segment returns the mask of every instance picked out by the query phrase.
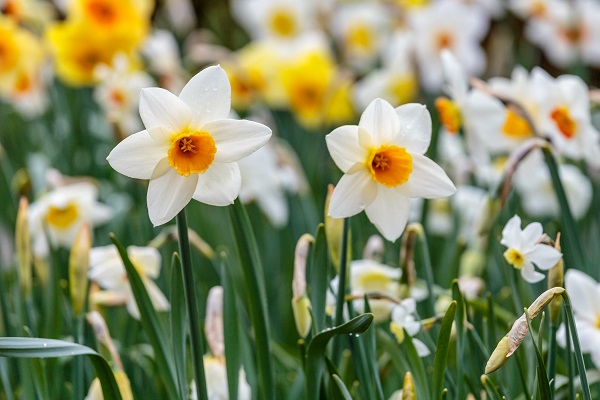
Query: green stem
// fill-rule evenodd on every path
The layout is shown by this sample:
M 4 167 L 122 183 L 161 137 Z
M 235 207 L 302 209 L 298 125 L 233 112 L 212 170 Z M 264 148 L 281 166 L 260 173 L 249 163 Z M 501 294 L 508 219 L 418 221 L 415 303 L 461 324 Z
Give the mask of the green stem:
M 84 376 L 84 359 L 81 357 L 74 357 L 73 360 L 72 383 L 73 387 L 72 394 L 72 398 L 75 400 L 81 399 L 85 397 L 84 392 L 84 382 L 83 384 Z M 75 343 L 82 344 L 84 339 L 83 332 L 83 327 L 84 327 L 82 315 L 79 315 L 74 318 L 74 322 L 75 330 L 74 339 Z
M 572 348 L 571 331 L 568 323 L 565 324 L 566 336 L 566 350 L 567 360 L 568 378 L 569 386 L 568 384 L 569 394 L 569 399 L 575 399 L 574 372 L 574 368 L 572 359 L 572 355 L 571 348 Z
M 179 241 L 179 247 L 182 264 L 182 274 L 184 286 L 184 294 L 187 307 L 190 330 L 190 340 L 192 355 L 193 372 L 199 399 L 208 400 L 203 362 L 203 356 L 204 352 L 202 343 L 203 337 L 199 324 L 199 316 L 194 287 L 194 281 L 188 232 L 185 210 L 184 209 L 176 216 Z
M 571 212 L 564 188 L 559 173 L 558 164 L 553 156 L 549 147 L 544 147 L 543 150 L 545 160 L 549 170 L 561 212 L 560 213 L 562 221 L 562 227 L 565 233 L 564 238 L 568 244 L 565 248 L 568 250 L 565 253 L 566 262 L 569 267 L 573 267 L 582 268 L 584 264 L 583 252 L 575 221 Z
M 422 264 L 427 285 L 429 295 L 427 305 L 428 303 L 427 315 L 435 315 L 435 298 L 433 295 L 434 281 L 433 272 L 429 250 L 427 239 L 424 231 L 421 225 L 420 228 L 417 232 L 417 236 L 420 244 L 419 251 L 421 256 Z
M 562 295 L 563 297 L 567 320 L 569 325 L 571 338 L 572 338 L 576 361 L 580 378 L 583 396 L 584 400 L 590 400 L 592 399 L 588 382 L 584 360 L 581 350 L 575 322 L 569 297 L 566 291 Z
M 340 249 L 339 274 L 337 291 L 336 308 L 335 320 L 334 325 L 339 326 L 343 324 L 344 318 L 343 312 L 344 308 L 346 292 L 347 270 L 347 257 L 349 225 L 349 218 L 345 218 L 343 224 L 342 240 Z M 341 354 L 342 341 L 342 337 L 335 337 L 333 340 L 333 349 L 332 360 L 337 363 Z
M 551 322 L 550 327 L 549 349 L 548 350 L 549 354 L 548 361 L 548 377 L 550 384 L 550 389 L 551 399 L 555 398 L 554 397 L 555 386 L 556 368 L 556 358 L 557 348 L 556 335 L 559 327 L 558 323 Z

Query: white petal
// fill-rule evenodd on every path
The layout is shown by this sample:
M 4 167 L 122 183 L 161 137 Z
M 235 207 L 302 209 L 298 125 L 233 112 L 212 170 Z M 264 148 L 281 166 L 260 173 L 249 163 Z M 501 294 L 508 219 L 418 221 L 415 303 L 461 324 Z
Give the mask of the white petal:
M 329 216 L 336 218 L 344 218 L 356 215 L 372 202 L 377 194 L 376 184 L 367 169 L 363 169 L 351 174 L 344 174 L 336 186 L 331 198 L 329 208 Z
M 399 122 L 399 129 L 400 135 L 398 143 L 412 153 L 424 154 L 427 150 L 430 144 L 432 129 L 432 123 L 430 114 L 425 105 L 415 103 L 411 103 L 400 106 L 395 109 Z
M 443 169 L 432 160 L 420 154 L 411 154 L 412 158 L 412 171 L 408 181 L 404 184 L 396 188 L 399 193 L 405 196 L 413 198 L 438 198 L 450 196 L 456 192 L 456 188 Z
M 532 250 L 525 252 L 524 255 L 526 257 L 537 266 L 540 270 L 548 270 L 556 265 L 562 256 L 560 252 L 554 248 L 548 245 L 543 244 L 539 244 L 534 246 Z
M 173 218 L 188 204 L 192 197 L 198 181 L 198 174 L 192 174 L 186 177 L 179 175 L 175 169 L 169 168 L 166 173 L 150 180 L 147 197 L 147 204 L 150 219 L 154 226 L 159 226 L 169 221 Z M 157 167 L 158 170 L 164 162 L 169 162 L 166 160 L 162 162 Z
M 167 156 L 168 147 L 163 145 L 159 145 L 152 139 L 147 131 L 144 130 L 127 137 L 116 146 L 108 155 L 107 160 L 113 169 L 122 174 L 129 177 L 139 179 L 150 179 L 155 168 L 159 161 Z
M 523 249 L 527 249 L 535 246 L 536 242 L 542 237 L 543 233 L 543 229 L 542 225 L 538 222 L 533 222 L 526 226 L 521 233 L 521 245 Z
M 444 49 L 440 55 L 442 67 L 446 84 L 445 90 L 448 95 L 454 99 L 459 101 L 463 99 L 467 92 L 468 86 L 467 81 L 467 77 L 463 68 L 455 56 L 451 51 Z
M 209 169 L 199 176 L 197 186 L 193 194 L 193 198 L 198 201 L 207 204 L 215 206 L 224 206 L 232 204 L 239 194 L 241 183 L 241 177 L 239 167 L 237 163 L 222 163 L 214 162 Z
M 203 126 L 202 129 L 212 135 L 217 148 L 214 161 L 222 163 L 228 163 L 235 162 L 251 154 L 266 144 L 272 134 L 271 129 L 262 124 L 256 122 L 245 120 L 222 119 L 217 121 L 213 121 Z
M 340 170 L 347 172 L 353 165 L 366 159 L 367 155 L 367 150 L 359 145 L 358 126 L 352 125 L 338 127 L 325 137 L 328 150 L 333 160 Z
M 404 327 L 409 335 L 413 336 L 417 334 L 420 330 L 421 328 L 421 324 L 420 322 L 415 320 L 414 316 L 410 315 L 404 322 Z
M 425 357 L 429 355 L 430 354 L 430 350 L 428 348 L 423 342 L 418 339 L 413 339 L 413 344 L 420 358 L 421 357 Z
M 227 118 L 230 112 L 231 96 L 231 86 L 225 71 L 219 66 L 212 66 L 203 70 L 194 76 L 185 86 L 182 90 L 179 96 L 196 114 L 197 124 L 201 126 L 208 122 Z
M 359 123 L 359 127 L 369 133 L 372 138 L 375 146 L 380 146 L 386 144 L 391 143 L 394 138 L 397 134 L 399 129 L 399 123 L 398 118 L 394 109 L 389 103 L 379 98 L 372 101 L 362 114 Z
M 502 231 L 502 235 L 501 244 L 510 248 L 520 248 L 521 238 L 521 220 L 518 215 L 514 215 L 506 224 Z
M 394 189 L 389 189 L 382 185 L 377 185 L 378 192 L 374 201 L 366 207 L 365 211 L 369 219 L 377 228 L 382 235 L 388 240 L 393 242 L 400 237 L 403 232 L 407 222 L 410 208 L 410 199 L 397 193 Z
M 534 266 L 530 263 L 526 263 L 521 270 L 521 274 L 524 280 L 529 283 L 536 283 L 544 279 L 545 275 L 536 271 L 535 270 Z
M 193 118 L 193 114 L 189 107 L 179 98 L 167 90 L 160 88 L 145 88 L 141 90 L 139 108 L 140 116 L 146 128 L 163 127 L 167 128 L 174 132 L 180 131 L 189 125 Z
M 582 318 L 589 319 L 592 324 L 596 322 L 597 315 L 600 315 L 600 288 L 595 280 L 586 274 L 576 269 L 569 269 L 565 275 L 565 287 L 570 297 L 575 314 Z
M 154 307 L 156 311 L 168 311 L 170 308 L 170 304 L 168 300 L 167 300 L 165 296 L 155 283 L 149 279 L 144 279 L 144 285 Z
M 160 272 L 161 264 L 161 256 L 158 250 L 153 247 L 148 247 L 130 246 L 126 249 L 130 259 L 135 259 L 136 265 L 137 267 L 142 269 L 145 275 L 153 279 L 157 278 Z

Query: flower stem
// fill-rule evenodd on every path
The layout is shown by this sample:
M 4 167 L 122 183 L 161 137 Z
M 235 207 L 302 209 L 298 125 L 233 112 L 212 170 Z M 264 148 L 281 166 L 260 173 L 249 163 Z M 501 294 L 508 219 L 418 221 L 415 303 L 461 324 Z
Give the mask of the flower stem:
M 562 293 L 565 308 L 567 321 L 570 329 L 570 335 L 572 339 L 577 366 L 581 383 L 581 387 L 584 400 L 590 400 L 592 399 L 589 385 L 587 379 L 585 364 L 581 350 L 575 322 L 569 297 L 566 291 Z
M 548 355 L 549 353 L 548 362 L 548 377 L 550 384 L 550 391 L 551 399 L 554 399 L 555 383 L 554 381 L 556 376 L 556 359 L 557 347 L 556 336 L 559 324 L 551 321 L 550 326 L 550 333 Z
M 179 241 L 179 248 L 182 264 L 182 272 L 184 287 L 184 292 L 190 326 L 190 340 L 192 355 L 192 362 L 195 382 L 199 399 L 208 400 L 203 362 L 203 356 L 204 352 L 202 343 L 203 337 L 199 322 L 198 306 L 196 300 L 190 248 L 185 210 L 184 209 L 176 216 Z

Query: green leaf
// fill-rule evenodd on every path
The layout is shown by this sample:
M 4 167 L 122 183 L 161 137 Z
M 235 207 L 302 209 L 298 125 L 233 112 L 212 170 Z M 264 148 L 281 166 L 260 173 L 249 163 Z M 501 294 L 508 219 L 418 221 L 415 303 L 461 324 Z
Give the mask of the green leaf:
M 324 364 L 325 350 L 330 339 L 337 335 L 358 334 L 365 332 L 371 324 L 373 320 L 373 314 L 362 314 L 344 324 L 337 327 L 326 329 L 313 337 L 308 346 L 306 354 L 306 369 L 307 399 L 315 399 L 319 398 L 320 385 Z
M 328 288 L 329 279 L 328 278 L 330 263 L 328 257 L 327 246 L 324 225 L 319 223 L 315 236 L 315 241 L 313 247 L 308 276 L 309 276 L 310 297 L 311 303 L 312 313 L 316 331 L 318 332 L 325 328 L 325 317 L 326 295 Z
M 107 361 L 91 348 L 77 344 L 59 340 L 38 338 L 5 337 L 0 339 L 0 357 L 25 358 L 46 358 L 65 357 L 85 355 L 89 358 L 93 365 L 101 384 L 104 398 L 109 399 L 121 400 L 121 395 L 112 371 Z
M 406 353 L 409 366 L 408 370 L 412 373 L 417 395 L 417 399 L 427 399 L 431 398 L 430 388 L 431 390 L 430 380 L 425 371 L 425 367 L 422 359 L 419 355 L 413 343 L 413 338 L 404 330 L 404 340 L 402 344 Z
M 164 384 L 168 395 L 170 399 L 177 399 L 179 394 L 173 358 L 168 353 L 170 348 L 166 336 L 160 323 L 156 312 L 143 283 L 135 267 L 131 262 L 125 249 L 117 239 L 115 235 L 111 233 L 110 237 L 112 241 L 117 248 L 126 270 L 133 294 L 140 312 L 142 326 L 154 351 L 156 364 L 160 377 Z
M 344 312 L 345 298 L 347 290 L 348 258 L 348 241 L 350 226 L 350 222 L 349 218 L 345 218 L 343 222 L 343 229 L 341 241 L 340 259 L 338 268 L 339 274 L 338 284 L 336 298 L 335 325 L 339 326 L 343 323 L 344 317 Z M 341 354 L 342 346 L 341 338 L 334 339 L 333 348 L 332 359 L 334 362 L 338 362 Z
M 565 312 L 569 327 L 570 335 L 573 345 L 577 365 L 582 388 L 583 396 L 584 400 L 590 400 L 592 399 L 589 385 L 587 379 L 587 374 L 578 336 L 569 296 L 566 291 L 562 293 Z M 569 346 L 569 342 L 567 340 L 567 346 Z M 568 332 L 566 336 L 570 336 Z M 567 352 L 568 356 L 572 356 Z
M 267 316 L 267 309 L 266 294 L 263 269 L 252 227 L 244 207 L 237 198 L 232 206 L 228 207 L 238 254 L 242 268 L 243 280 L 246 292 L 252 295 L 247 296 L 249 303 L 250 318 L 253 326 L 257 357 L 257 368 L 260 392 L 260 398 L 275 399 L 275 394 L 273 380 L 273 374 L 270 345 L 270 335 Z
M 442 392 L 449 348 L 449 341 L 457 306 L 457 302 L 453 301 L 448 308 L 442 321 L 440 330 L 439 332 L 434 361 L 433 380 L 433 397 L 437 398 Z
M 487 394 L 488 395 L 490 400 L 502 400 L 503 398 L 499 392 L 494 382 L 486 375 L 482 375 L 481 378 L 481 382 L 485 389 Z
M 224 330 L 224 337 L 226 366 L 229 395 L 230 399 L 238 399 L 238 389 L 239 371 L 241 366 L 240 353 L 239 349 L 240 345 L 239 338 L 239 315 L 238 313 L 233 279 L 227 265 L 227 259 L 224 253 L 221 256 L 222 272 L 221 277 L 223 289 L 223 325 L 228 328 Z
M 384 398 L 383 390 L 379 374 L 379 368 L 377 358 L 375 332 L 375 326 L 371 325 L 360 339 L 358 338 L 353 338 L 352 341 L 358 344 L 361 356 L 361 365 L 356 366 L 359 368 L 366 369 L 364 375 L 370 376 L 369 381 L 374 384 L 375 393 L 369 394 L 369 397 L 372 398 L 376 395 L 378 399 L 383 400 Z M 366 313 L 371 313 L 370 306 L 366 294 L 364 297 L 364 309 Z
M 548 377 L 546 373 L 546 368 L 542 356 L 538 347 L 535 342 L 535 337 L 534 339 L 530 318 L 526 308 L 525 311 L 525 315 L 528 327 L 528 331 L 532 341 L 536 356 L 537 365 L 536 365 L 538 388 L 538 392 L 542 399 L 550 399 L 551 397 Z
M 332 376 L 333 381 L 343 397 L 343 399 L 348 400 L 352 400 L 352 398 L 349 392 L 344 383 L 338 375 L 334 374 Z
M 187 330 L 186 315 L 186 311 L 180 259 L 178 253 L 173 253 L 171 264 L 171 291 L 170 295 L 171 311 L 170 315 L 171 329 L 171 339 L 174 363 L 178 384 L 180 398 L 183 399 L 187 397 L 187 387 L 188 383 L 186 369 L 186 355 L 187 351 L 186 342 Z
M 461 399 L 465 397 L 464 388 L 463 363 L 460 361 L 464 359 L 465 343 L 465 331 L 466 305 L 458 285 L 458 281 L 454 279 L 452 286 L 453 297 L 457 304 L 457 311 L 455 315 L 456 329 L 457 337 L 456 342 L 457 372 L 456 389 L 457 391 L 456 398 Z

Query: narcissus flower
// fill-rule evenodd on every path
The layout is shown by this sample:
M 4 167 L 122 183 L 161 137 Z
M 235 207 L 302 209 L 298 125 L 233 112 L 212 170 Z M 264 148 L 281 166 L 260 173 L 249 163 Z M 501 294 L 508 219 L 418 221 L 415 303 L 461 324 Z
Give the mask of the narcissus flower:
M 230 84 L 223 69 L 214 65 L 202 71 L 190 80 L 178 97 L 166 90 L 158 88 L 142 89 L 140 101 L 140 115 L 146 129 L 127 137 L 112 150 L 107 159 L 111 166 L 120 173 L 133 178 L 150 180 L 147 199 L 150 220 L 156 226 L 167 222 L 183 209 L 191 199 L 215 206 L 224 206 L 232 203 L 239 193 L 241 181 L 239 168 L 237 162 L 263 146 L 271 136 L 271 129 L 261 124 L 249 121 L 229 119 L 231 92 Z
M 548 270 L 554 266 L 560 259 L 562 255 L 559 251 L 548 245 L 540 243 L 543 236 L 543 226 L 538 222 L 533 222 L 521 230 L 521 220 L 519 216 L 515 215 L 507 223 L 502 232 L 501 244 L 509 248 L 503 253 L 506 261 L 521 272 L 523 279 L 530 283 L 535 283 L 541 281 L 545 276 L 535 270 L 534 265 L 543 270 Z
M 329 215 L 335 218 L 346 218 L 365 210 L 369 219 L 387 240 L 394 241 L 403 233 L 410 209 L 410 198 L 434 198 L 447 197 L 457 190 L 441 167 L 423 155 L 429 146 L 431 135 L 431 118 L 425 106 L 418 104 L 406 104 L 395 109 L 383 99 L 375 99 L 362 114 L 358 125 L 340 127 L 331 132 L 326 138 L 328 149 L 336 165 L 345 173 L 334 190 L 329 207 Z
M 412 298 L 407 298 L 393 308 L 391 317 L 390 328 L 392 332 L 396 337 L 398 343 L 402 343 L 405 338 L 405 331 L 412 337 L 420 331 L 421 327 L 421 322 L 416 320 L 414 314 L 416 311 L 416 301 Z M 419 356 L 424 357 L 430 354 L 430 351 L 426 345 L 418 339 L 414 338 L 412 340 Z

